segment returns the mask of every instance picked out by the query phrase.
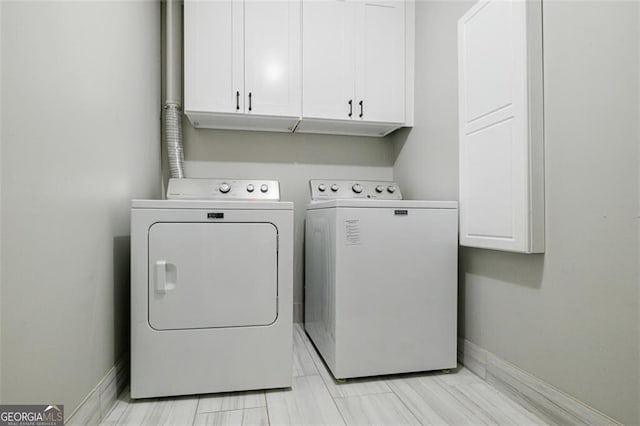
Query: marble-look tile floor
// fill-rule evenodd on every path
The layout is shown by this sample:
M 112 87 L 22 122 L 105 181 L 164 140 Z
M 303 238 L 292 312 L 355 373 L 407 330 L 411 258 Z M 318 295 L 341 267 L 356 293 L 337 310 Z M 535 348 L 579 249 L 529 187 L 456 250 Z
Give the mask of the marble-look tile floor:
M 289 389 L 228 393 L 134 401 L 130 399 L 128 389 L 123 393 L 105 419 L 102 425 L 176 425 L 420 425 L 541 425 L 545 422 L 537 415 L 514 402 L 463 367 L 448 373 L 421 373 L 348 380 L 343 383 L 334 380 L 300 325 L 296 323 L 294 330 L 293 386 Z

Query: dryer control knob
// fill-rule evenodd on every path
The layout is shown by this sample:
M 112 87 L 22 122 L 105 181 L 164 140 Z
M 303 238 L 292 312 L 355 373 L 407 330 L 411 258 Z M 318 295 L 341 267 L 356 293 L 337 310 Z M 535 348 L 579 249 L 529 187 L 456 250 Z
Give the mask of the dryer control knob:
M 384 191 L 384 187 L 381 185 L 377 185 L 375 189 L 377 193 L 382 193 Z
M 247 192 L 252 193 L 254 190 L 255 189 L 253 184 L 248 184 L 246 188 Z
M 353 192 L 358 193 L 362 193 L 363 189 L 362 185 L 361 185 L 357 183 L 352 186 L 352 188 Z
M 220 192 L 225 194 L 229 192 L 231 188 L 229 184 L 225 183 L 221 183 L 218 188 Z
M 392 185 L 388 187 L 387 190 L 390 193 L 394 193 L 396 191 L 396 187 Z
M 331 189 L 333 192 L 337 192 L 339 188 L 339 187 L 337 184 L 333 184 L 331 187 Z
M 268 190 L 268 185 L 264 184 L 262 184 L 260 188 L 260 189 L 262 193 L 266 193 Z
M 324 192 L 326 189 L 327 188 L 325 184 L 320 184 L 318 185 L 318 189 L 320 192 Z

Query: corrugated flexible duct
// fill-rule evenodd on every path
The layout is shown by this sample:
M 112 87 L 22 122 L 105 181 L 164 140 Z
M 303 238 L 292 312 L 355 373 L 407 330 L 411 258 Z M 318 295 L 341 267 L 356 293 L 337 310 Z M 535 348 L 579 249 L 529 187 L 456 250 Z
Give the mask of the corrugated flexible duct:
M 182 2 L 178 0 L 163 0 L 164 14 L 165 49 L 164 56 L 164 88 L 165 98 L 162 117 L 164 138 L 166 142 L 170 174 L 170 178 L 184 178 L 184 162 L 182 128 L 182 72 L 182 53 L 181 49 L 182 43 Z

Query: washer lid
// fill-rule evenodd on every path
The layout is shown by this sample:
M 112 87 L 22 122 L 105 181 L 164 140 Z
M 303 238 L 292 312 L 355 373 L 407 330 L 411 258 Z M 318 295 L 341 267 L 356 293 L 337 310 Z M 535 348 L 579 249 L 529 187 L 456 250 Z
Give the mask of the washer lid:
M 131 205 L 133 209 L 224 209 L 247 210 L 293 210 L 293 202 L 271 201 L 234 201 L 212 200 L 132 200 Z
M 376 200 L 354 199 L 336 199 L 334 200 L 320 201 L 312 202 L 307 205 L 307 210 L 334 208 L 401 208 L 405 209 L 409 208 L 426 209 L 457 209 L 458 205 L 457 201 L 438 201 L 416 200 Z

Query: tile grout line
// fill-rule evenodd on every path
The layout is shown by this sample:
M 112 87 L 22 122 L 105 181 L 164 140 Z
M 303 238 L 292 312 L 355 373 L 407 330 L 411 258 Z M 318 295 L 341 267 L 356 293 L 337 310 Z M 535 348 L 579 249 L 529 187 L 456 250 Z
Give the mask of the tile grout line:
M 335 397 L 331 397 L 335 400 L 353 398 L 369 397 L 371 396 L 384 395 L 393 394 L 397 396 L 394 392 L 390 390 L 390 391 L 371 393 L 356 395 L 351 395 Z
M 236 411 L 240 411 L 250 409 L 265 408 L 265 406 L 260 406 L 256 407 L 238 408 L 229 409 L 214 411 L 198 413 L 197 414 L 209 415 L 210 414 L 222 413 Z
M 313 349 L 315 352 L 315 347 L 309 347 L 307 343 L 312 344 L 302 325 L 302 335 L 303 345 L 307 351 L 311 359 L 317 370 L 317 374 L 320 378 L 325 390 L 331 398 L 331 400 L 340 416 L 344 424 L 347 425 L 347 422 L 341 410 L 336 401 L 336 399 L 331 393 L 327 384 L 320 371 L 320 368 L 326 368 L 328 375 L 332 374 L 328 370 L 319 354 L 318 353 L 318 357 L 324 365 L 318 366 L 314 358 L 310 352 Z
M 312 363 L 315 368 L 317 374 L 320 374 L 319 369 L 317 365 L 311 352 L 311 350 L 306 343 L 309 339 L 303 326 L 300 327 L 301 331 L 301 335 L 300 338 L 302 341 L 302 346 L 304 350 L 310 359 Z M 299 377 L 310 376 L 306 374 L 301 375 L 303 376 L 297 376 Z M 296 333 L 295 329 L 293 333 Z M 295 325 L 294 323 L 294 328 L 296 328 Z M 295 348 L 295 343 L 294 346 Z
M 313 343 L 302 326 L 303 341 L 305 348 L 309 354 L 313 362 L 316 367 L 317 372 L 321 379 L 324 385 L 332 399 L 335 399 L 329 388 L 320 370 L 324 369 L 331 380 L 332 375 L 329 369 L 324 360 L 317 350 Z M 320 366 L 311 354 L 312 349 L 315 352 L 321 364 Z
M 458 387 L 460 385 L 451 385 L 446 383 L 439 378 L 434 376 L 435 381 L 450 395 L 459 403 L 464 407 L 466 402 L 472 406 L 474 412 L 480 412 L 496 425 L 500 424 L 491 411 L 487 410 L 473 399 L 465 395 Z
M 198 396 L 198 400 L 196 406 L 195 412 L 193 417 L 192 426 L 195 426 L 195 422 L 197 417 L 199 413 L 199 408 L 201 400 L 201 398 L 202 397 Z
M 386 379 L 385 382 L 391 391 L 398 399 L 405 408 L 407 408 L 408 412 L 417 420 L 420 425 L 424 425 L 425 424 L 421 422 L 416 413 L 414 413 L 401 396 L 397 394 L 394 390 L 393 386 L 391 386 L 387 383 Z
M 306 351 L 310 358 L 319 375 L 320 374 L 319 370 L 319 366 L 317 364 L 311 351 L 312 350 L 316 352 L 315 348 L 312 343 L 303 326 L 298 327 L 301 334 L 302 345 Z M 321 356 L 317 353 L 318 357 Z
M 271 426 L 271 421 L 270 417 L 269 406 L 268 401 L 266 396 L 266 392 L 267 391 L 263 392 L 263 396 L 265 403 L 265 408 L 267 415 L 267 420 L 268 426 Z
M 544 419 L 524 405 L 521 404 L 516 401 L 506 393 L 496 388 L 482 379 L 478 376 L 481 380 L 483 381 L 477 384 L 483 384 L 488 386 L 488 389 L 496 393 L 521 409 L 528 414 L 534 417 L 538 418 L 544 422 Z M 459 392 L 461 393 L 463 392 L 459 389 L 463 386 L 468 386 L 463 384 L 458 384 L 454 385 L 447 385 L 454 388 Z M 488 417 L 492 418 L 489 414 L 485 412 Z
M 325 379 L 320 371 L 321 368 L 324 368 L 330 381 L 331 379 L 331 373 L 325 363 L 321 356 L 317 354 L 322 365 L 318 366 L 316 361 L 313 356 L 311 358 L 318 371 L 318 375 L 319 375 L 325 388 L 329 394 L 337 410 L 345 425 L 348 425 L 345 415 L 342 411 L 337 403 L 337 399 L 342 399 L 355 397 L 357 398 L 369 395 L 357 395 L 347 396 L 340 393 L 341 396 L 333 396 L 329 388 Z M 306 331 L 302 328 L 303 336 L 302 336 L 305 349 L 309 352 L 313 350 L 317 352 L 315 347 L 306 333 Z M 375 395 L 384 394 L 395 394 L 390 386 L 389 387 L 385 380 L 382 382 L 385 383 L 390 391 L 378 393 Z M 409 409 L 409 413 L 413 416 L 416 421 L 421 424 L 413 412 Z M 400 400 L 402 404 L 406 406 L 402 400 L 396 395 L 396 397 Z
M 322 380 L 326 390 L 329 394 L 334 405 L 342 420 L 344 425 L 348 425 L 348 424 L 344 415 L 342 411 L 337 403 L 336 398 L 332 396 L 326 384 L 322 378 L 321 376 L 321 380 Z

